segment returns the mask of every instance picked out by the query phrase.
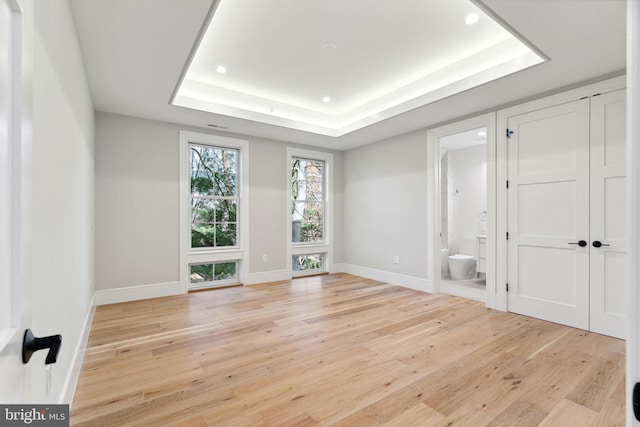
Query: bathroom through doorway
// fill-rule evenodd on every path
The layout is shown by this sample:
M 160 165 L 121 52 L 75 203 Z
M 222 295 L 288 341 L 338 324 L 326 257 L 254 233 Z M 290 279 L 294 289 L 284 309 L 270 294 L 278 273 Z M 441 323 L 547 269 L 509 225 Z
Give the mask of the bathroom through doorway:
M 486 303 L 487 247 L 488 216 L 487 211 L 487 127 L 483 126 L 441 137 L 438 141 L 439 169 L 439 224 L 440 258 L 439 272 L 440 276 L 439 291 L 445 293 L 479 301 Z

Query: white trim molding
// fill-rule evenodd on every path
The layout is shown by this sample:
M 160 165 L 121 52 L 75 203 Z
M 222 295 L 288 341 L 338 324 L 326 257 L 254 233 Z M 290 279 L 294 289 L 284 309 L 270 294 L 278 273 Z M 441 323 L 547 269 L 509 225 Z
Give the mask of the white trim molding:
M 186 293 L 189 289 L 189 264 L 194 263 L 229 261 L 238 261 L 238 282 L 243 282 L 249 278 L 249 213 L 249 142 L 245 140 L 214 135 L 187 131 L 180 131 L 179 167 L 180 171 L 180 276 L 180 293 Z M 238 248 L 205 250 L 201 249 L 190 250 L 190 232 L 189 208 L 190 184 L 189 144 L 191 143 L 236 149 L 240 152 L 240 158 L 238 163 L 240 184 L 238 230 Z
M 59 398 L 58 404 L 72 404 L 76 388 L 80 375 L 89 338 L 90 332 L 94 317 L 96 304 L 95 303 L 96 297 L 94 293 L 90 306 L 84 321 L 78 342 L 73 354 L 71 364 L 66 376 Z
M 640 426 L 640 422 L 634 416 L 633 388 L 640 380 L 640 313 L 637 309 L 640 305 L 640 243 L 640 172 L 638 168 L 640 162 L 640 4 L 637 0 L 627 0 L 627 7 L 627 166 L 627 197 L 628 261 L 627 265 L 628 281 L 628 337 L 626 349 L 626 426 Z
M 426 279 L 379 270 L 350 264 L 341 263 L 336 265 L 334 272 L 342 272 L 359 276 L 415 290 L 430 293 L 434 293 L 433 282 Z
M 100 290 L 95 292 L 95 306 L 146 299 L 175 295 L 182 293 L 181 291 L 180 282 L 169 282 L 165 283 L 153 284 Z
M 242 283 L 245 285 L 253 285 L 269 283 L 274 282 L 287 281 L 292 279 L 291 271 L 285 269 L 283 270 L 277 270 L 261 272 L 254 273 L 250 273 L 247 279 Z

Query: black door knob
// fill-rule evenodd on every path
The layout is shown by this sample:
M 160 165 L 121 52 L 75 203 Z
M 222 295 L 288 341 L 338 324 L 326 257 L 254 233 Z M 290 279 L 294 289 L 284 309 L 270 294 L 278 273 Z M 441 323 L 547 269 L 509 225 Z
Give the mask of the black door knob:
M 581 240 L 577 242 L 572 242 L 568 244 L 573 245 L 577 245 L 581 247 L 583 247 L 587 246 L 587 242 L 583 240 Z
M 592 242 L 592 246 L 596 248 L 599 248 L 603 246 L 611 246 L 608 244 L 604 244 L 597 240 Z
M 28 363 L 33 353 L 39 350 L 46 349 L 50 349 L 45 360 L 45 365 L 56 363 L 58 354 L 61 344 L 62 339 L 61 335 L 56 335 L 40 338 L 35 337 L 30 329 L 26 329 L 24 336 L 22 354 L 23 363 Z

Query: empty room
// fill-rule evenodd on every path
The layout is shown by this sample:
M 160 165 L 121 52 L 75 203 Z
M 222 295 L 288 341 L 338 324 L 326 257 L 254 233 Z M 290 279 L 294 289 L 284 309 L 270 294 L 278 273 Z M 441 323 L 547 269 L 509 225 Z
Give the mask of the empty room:
M 45 418 L 76 426 L 640 426 L 640 263 L 640 64 L 640 3 L 636 0 L 352 0 L 0 0 L 0 407 L 0 425 L 36 425 Z

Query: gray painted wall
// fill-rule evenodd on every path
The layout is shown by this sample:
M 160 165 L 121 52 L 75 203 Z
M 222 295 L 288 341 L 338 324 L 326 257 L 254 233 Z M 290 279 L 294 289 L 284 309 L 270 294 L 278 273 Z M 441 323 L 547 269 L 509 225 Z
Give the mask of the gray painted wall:
M 344 152 L 343 230 L 344 262 L 351 265 L 420 278 L 427 279 L 427 201 L 430 196 L 427 184 L 427 152 L 426 131 L 418 131 Z M 393 256 L 400 256 L 400 264 L 393 264 Z
M 179 130 L 216 134 L 203 129 L 106 113 L 96 112 L 96 290 L 102 290 L 174 282 L 179 281 Z M 235 137 L 249 141 L 250 159 L 249 183 L 250 187 L 250 273 L 257 273 L 284 270 L 286 266 L 286 201 L 288 196 L 286 147 L 293 145 L 281 142 L 220 133 L 218 135 Z M 342 262 L 341 227 L 342 153 L 334 152 L 335 239 L 334 262 Z M 268 262 L 262 262 L 262 254 L 268 254 Z

